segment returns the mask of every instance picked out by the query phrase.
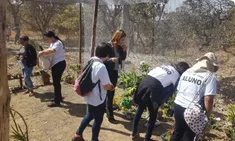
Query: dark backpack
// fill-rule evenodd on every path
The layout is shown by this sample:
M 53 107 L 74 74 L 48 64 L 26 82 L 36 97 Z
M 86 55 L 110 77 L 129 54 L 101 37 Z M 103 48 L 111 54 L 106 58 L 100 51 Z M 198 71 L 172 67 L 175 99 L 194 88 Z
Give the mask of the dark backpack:
M 78 79 L 75 80 L 75 82 L 74 89 L 77 94 L 83 97 L 88 96 L 92 91 L 94 87 L 98 84 L 99 88 L 100 98 L 100 100 L 102 100 L 101 93 L 100 80 L 99 80 L 95 83 L 92 82 L 92 67 L 93 63 L 98 61 L 100 60 L 92 59 L 87 63 L 87 64 L 80 75 L 79 75 Z

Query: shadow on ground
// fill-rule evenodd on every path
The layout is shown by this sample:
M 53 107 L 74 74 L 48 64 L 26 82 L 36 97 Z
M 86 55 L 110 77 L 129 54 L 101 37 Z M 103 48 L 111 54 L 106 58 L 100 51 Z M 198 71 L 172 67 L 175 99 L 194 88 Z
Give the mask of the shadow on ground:
M 68 109 L 68 113 L 72 116 L 80 117 L 84 117 L 86 114 L 86 104 L 81 104 L 75 103 L 77 104 L 70 102 L 66 101 L 62 101 L 64 102 L 61 102 L 62 106 L 61 108 L 63 108 Z M 35 93 L 34 96 L 35 98 L 39 98 L 41 101 L 42 102 L 48 102 L 48 103 L 52 101 L 54 97 L 54 93 L 50 92 L 47 92 L 42 94 L 38 93 Z

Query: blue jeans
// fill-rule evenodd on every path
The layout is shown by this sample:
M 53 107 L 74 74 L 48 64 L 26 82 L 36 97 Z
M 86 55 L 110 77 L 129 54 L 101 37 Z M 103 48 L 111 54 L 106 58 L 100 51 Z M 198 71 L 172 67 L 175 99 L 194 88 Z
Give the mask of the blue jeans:
M 30 77 L 31 77 L 32 71 L 33 71 L 33 67 L 29 68 L 26 67 L 22 69 L 24 79 L 26 87 L 28 87 L 26 88 L 30 90 L 33 89 L 33 83 Z
M 88 104 L 88 112 L 87 114 L 83 119 L 80 126 L 77 131 L 76 134 L 78 135 L 82 135 L 83 133 L 83 132 L 90 122 L 90 121 L 94 119 L 94 122 L 92 128 L 92 141 L 99 141 L 98 138 L 102 122 L 103 122 L 103 118 L 105 110 L 105 103 L 102 104 L 97 106 L 93 106 Z
M 133 135 L 137 134 L 138 132 L 137 130 L 139 122 L 141 118 L 141 116 L 146 108 L 147 106 L 150 116 L 149 120 L 147 124 L 147 129 L 145 137 L 146 140 L 150 140 L 152 135 L 152 132 L 154 128 L 157 116 L 158 108 L 156 109 L 155 110 L 152 104 L 151 100 L 146 101 L 148 102 L 141 102 L 138 106 L 138 108 L 135 116 L 134 117 L 133 121 L 132 134 Z

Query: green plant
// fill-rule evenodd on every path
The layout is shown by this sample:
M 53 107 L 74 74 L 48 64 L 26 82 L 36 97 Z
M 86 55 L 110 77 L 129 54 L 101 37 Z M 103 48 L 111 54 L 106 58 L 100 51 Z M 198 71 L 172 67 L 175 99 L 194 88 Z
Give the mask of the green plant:
M 137 75 L 135 67 L 133 66 L 130 72 L 126 73 L 121 73 L 119 77 L 119 86 L 123 86 L 125 90 L 126 89 L 130 87 L 134 87 L 138 86 L 138 85 L 142 79 L 142 77 Z
M 24 118 L 20 113 L 15 110 L 11 108 L 10 110 L 10 114 L 14 124 L 14 126 L 11 126 L 12 130 L 13 130 L 12 133 L 11 137 L 16 140 L 21 141 L 29 141 L 28 131 L 28 127 L 26 122 Z M 24 132 L 22 128 L 16 121 L 16 115 L 20 116 L 20 117 L 22 120 L 25 127 L 25 131 Z
M 233 128 L 229 128 L 228 131 L 227 136 L 232 140 L 230 141 L 235 141 L 235 129 Z
M 173 116 L 174 104 L 174 102 L 176 95 L 175 93 L 166 103 L 164 103 L 161 110 L 164 116 Z
M 70 68 L 73 72 L 74 77 L 78 77 L 79 74 L 81 70 L 81 68 L 80 64 L 74 64 L 76 65 L 71 65 L 69 66 Z
M 235 125 L 235 105 L 229 105 L 228 108 L 228 112 L 227 119 L 231 124 Z

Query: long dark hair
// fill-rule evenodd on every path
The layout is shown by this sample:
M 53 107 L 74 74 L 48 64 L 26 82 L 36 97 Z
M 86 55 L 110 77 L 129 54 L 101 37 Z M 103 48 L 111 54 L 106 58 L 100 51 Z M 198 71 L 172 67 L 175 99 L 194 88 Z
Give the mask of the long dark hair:
M 45 33 L 44 32 L 44 36 L 51 38 L 53 38 L 57 40 L 60 40 L 64 46 L 64 44 L 63 41 L 57 36 L 56 36 L 54 32 L 50 31 L 49 31 Z

